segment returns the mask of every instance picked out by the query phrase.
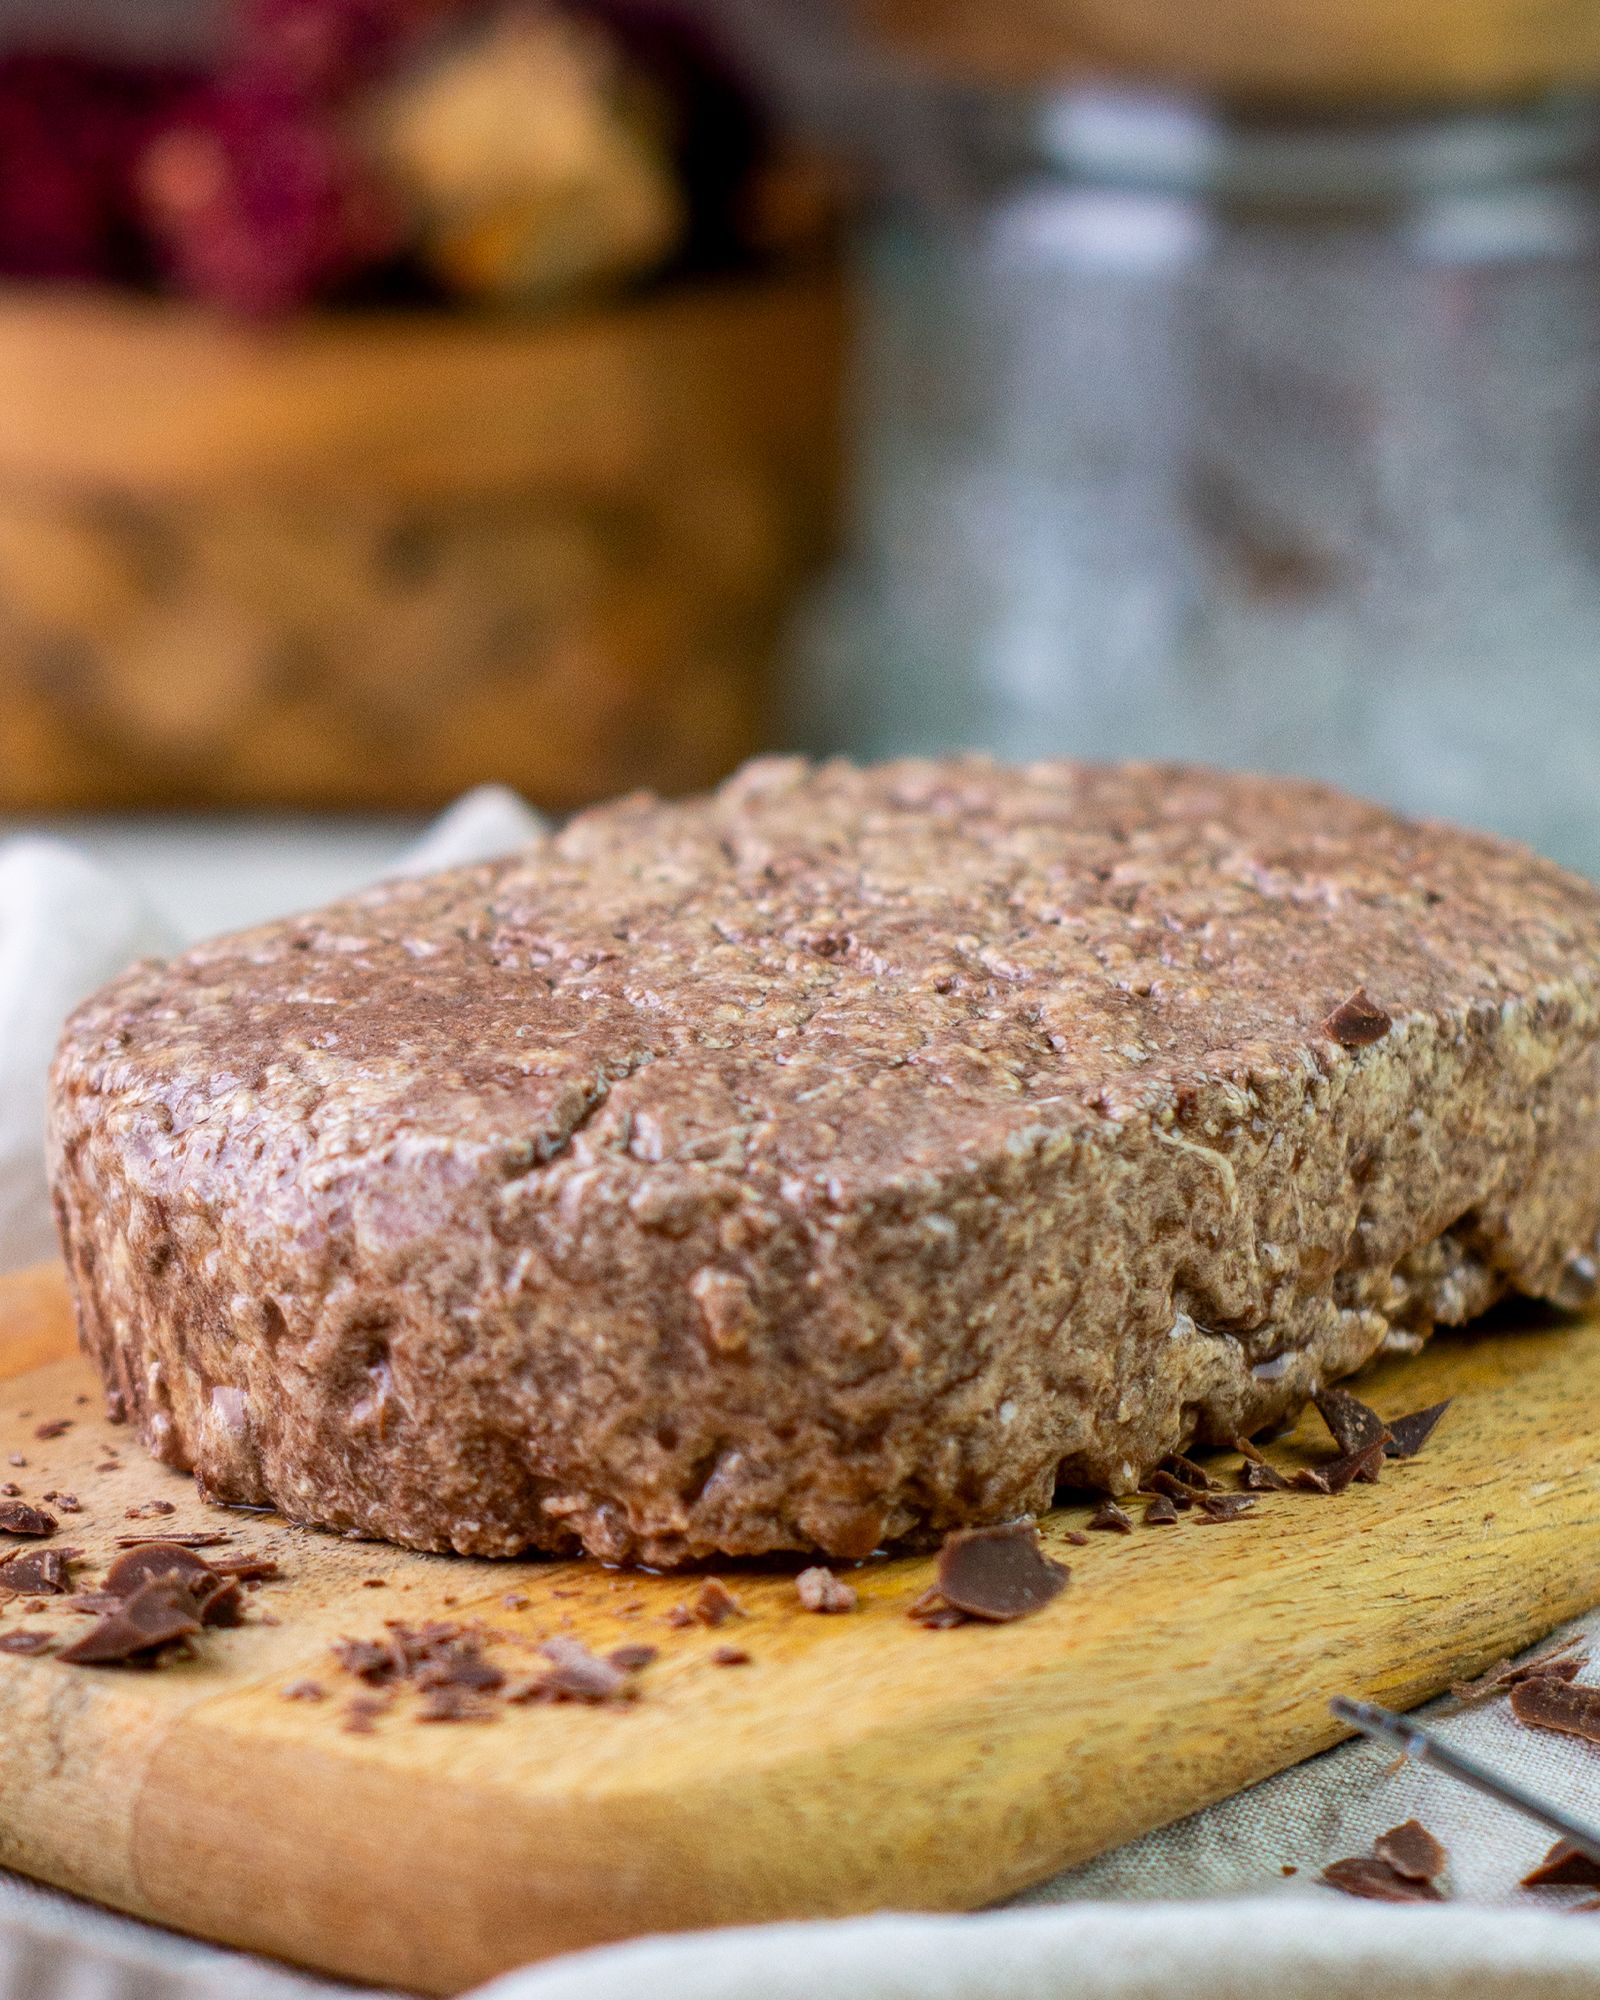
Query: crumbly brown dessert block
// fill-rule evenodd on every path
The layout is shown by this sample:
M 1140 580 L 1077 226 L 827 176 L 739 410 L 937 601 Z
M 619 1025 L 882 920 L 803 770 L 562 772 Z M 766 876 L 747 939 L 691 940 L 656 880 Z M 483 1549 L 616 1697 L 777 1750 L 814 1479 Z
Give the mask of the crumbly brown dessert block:
M 129 972 L 74 1015 L 53 1074 L 54 1189 L 86 1347 L 152 1450 L 221 1497 L 418 1547 L 497 1555 L 537 1547 L 658 1563 L 792 1548 L 845 1556 L 1047 1506 L 1056 1480 L 1125 1493 L 1175 1447 L 1248 1435 L 1376 1354 L 1473 1316 L 1508 1290 L 1579 1305 L 1594 1292 L 1600 1203 L 1600 894 L 1508 843 L 1397 817 L 1321 787 L 1167 767 L 1001 766 L 971 759 L 859 768 L 764 760 L 706 798 L 617 801 L 518 859 L 380 889 Z

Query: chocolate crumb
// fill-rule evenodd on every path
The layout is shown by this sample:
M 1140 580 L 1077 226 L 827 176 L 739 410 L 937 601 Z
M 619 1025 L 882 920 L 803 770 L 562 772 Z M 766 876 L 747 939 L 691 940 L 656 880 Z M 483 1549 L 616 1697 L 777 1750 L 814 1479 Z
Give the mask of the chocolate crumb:
M 515 1611 L 525 1608 L 530 1600 L 523 1594 L 516 1592 L 505 1593 L 501 1600 L 502 1606 L 507 1609 Z
M 1414 1817 L 1381 1834 L 1374 1842 L 1374 1854 L 1407 1880 L 1432 1883 L 1443 1873 L 1448 1861 L 1448 1853 L 1442 1843 Z
M 1130 1514 L 1113 1499 L 1108 1498 L 1099 1504 L 1087 1524 L 1090 1530 L 1114 1532 L 1120 1534 L 1129 1534 L 1133 1532 L 1134 1524 Z
M 50 1513 L 21 1501 L 0 1501 L 0 1530 L 15 1535 L 39 1538 L 49 1537 L 58 1531 L 58 1522 Z
M 1090 1545 L 1090 1538 L 1088 1534 L 1078 1529 L 1070 1529 L 1065 1532 L 1064 1539 L 1068 1545 L 1079 1547 L 1085 1547 Z
M 1146 1489 L 1167 1498 L 1179 1511 L 1187 1511 L 1195 1505 L 1196 1494 L 1187 1484 L 1167 1471 L 1159 1469 L 1150 1474 L 1146 1481 Z
M 725 1667 L 738 1666 L 751 1663 L 752 1656 L 744 1649 L 736 1645 L 724 1644 L 716 1647 L 709 1656 L 712 1664 Z
M 1242 1494 L 1209 1493 L 1202 1496 L 1199 1503 L 1202 1523 L 1224 1523 L 1233 1521 L 1254 1511 L 1256 1503 L 1250 1496 Z
M 179 1579 L 163 1577 L 152 1579 L 126 1598 L 58 1656 L 63 1662 L 80 1665 L 147 1663 L 174 1644 L 201 1630 L 202 1620 L 193 1596 Z
M 1518 1683 L 1532 1678 L 1547 1677 L 1570 1682 L 1590 1662 L 1587 1648 L 1581 1636 L 1574 1636 L 1520 1663 L 1509 1660 L 1501 1661 L 1471 1682 L 1451 1684 L 1451 1694 L 1461 1701 L 1471 1703 L 1507 1693 Z
M 61 1492 L 56 1497 L 56 1506 L 61 1513 L 72 1514 L 82 1512 L 82 1504 L 74 1492 Z
M 1584 1686 L 1550 1675 L 1542 1675 L 1519 1681 L 1510 1689 L 1510 1708 L 1517 1719 L 1528 1726 L 1579 1737 L 1600 1744 L 1600 1688 Z
M 7 1455 L 7 1463 L 13 1467 L 19 1468 L 26 1467 L 28 1463 L 27 1459 L 21 1452 L 13 1452 Z
M 1568 1840 L 1562 1839 L 1554 1843 L 1541 1861 L 1521 1879 L 1521 1886 L 1530 1888 L 1550 1885 L 1600 1888 L 1600 1864 Z
M 1292 1864 L 1282 1864 L 1280 1868 L 1280 1874 L 1285 1877 L 1291 1877 L 1298 1874 L 1298 1869 L 1296 1865 Z
M 1352 1393 L 1340 1387 L 1328 1387 L 1314 1396 L 1313 1401 L 1343 1455 L 1353 1454 L 1376 1442 L 1389 1443 L 1392 1435 L 1378 1413 Z
M 0 1652 L 26 1656 L 45 1652 L 53 1642 L 55 1633 L 46 1631 L 32 1630 L 9 1633 L 0 1638 Z
M 0 1488 L 0 1496 L 9 1497 L 20 1497 L 22 1491 L 21 1487 L 14 1482 L 5 1482 Z
M 176 1507 L 173 1502 L 162 1499 L 154 1499 L 125 1509 L 125 1519 L 136 1520 L 159 1516 L 169 1516 L 176 1512 Z
M 109 1461 L 96 1464 L 94 1469 L 97 1473 L 106 1474 L 117 1472 L 123 1469 L 118 1461 Z
M 972 1618 L 988 1622 L 1010 1622 L 1038 1611 L 1055 1598 L 1066 1585 L 1070 1571 L 1043 1554 L 1035 1523 L 1029 1518 L 1001 1526 L 958 1531 L 947 1536 L 939 1553 L 936 1589 L 945 1605 Z
M 38 1440 L 50 1440 L 61 1436 L 72 1427 L 73 1420 L 69 1418 L 58 1418 L 41 1423 L 35 1428 L 34 1435 Z
M 1387 1456 L 1408 1460 L 1420 1451 L 1451 1404 L 1451 1398 L 1437 1404 L 1394 1420 L 1389 1424 L 1390 1440 L 1386 1447 Z
M 326 1691 L 319 1681 L 308 1678 L 300 1678 L 288 1684 L 280 1690 L 281 1698 L 289 1701 L 322 1702 L 326 1697 Z
M 1320 1879 L 1327 1885 L 1354 1897 L 1398 1903 L 1443 1901 L 1440 1893 L 1431 1882 L 1413 1880 L 1401 1874 L 1387 1862 L 1375 1856 L 1364 1856 L 1331 1862 L 1322 1870 Z
M 1324 1033 L 1347 1050 L 1365 1047 L 1383 1038 L 1394 1024 L 1389 1013 L 1372 1000 L 1363 985 L 1326 1015 L 1321 1025 Z
M 605 1657 L 608 1663 L 618 1671 L 624 1673 L 635 1673 L 652 1664 L 659 1656 L 659 1649 L 649 1644 L 626 1644 L 610 1650 Z
M 842 1614 L 854 1610 L 858 1602 L 856 1590 L 824 1566 L 818 1565 L 801 1571 L 795 1578 L 796 1593 L 803 1608 L 810 1612 L 824 1614 Z
M 370 1577 L 362 1580 L 362 1587 L 370 1589 L 387 1587 L 387 1579 L 379 1577 Z
M 679 1603 L 672 1605 L 664 1615 L 664 1622 L 670 1626 L 680 1629 L 687 1628 L 696 1622 L 693 1613 L 686 1604 Z
M 78 1551 L 47 1549 L 23 1549 L 0 1562 L 0 1592 L 21 1596 L 58 1595 L 69 1591 L 69 1562 Z
M 384 1699 L 368 1696 L 355 1696 L 345 1704 L 341 1726 L 347 1733 L 374 1734 L 377 1719 L 389 1711 L 390 1703 Z
M 1168 1525 L 1177 1523 L 1179 1519 L 1179 1511 L 1171 1499 L 1164 1495 L 1158 1495 L 1149 1501 L 1144 1510 L 1143 1520 L 1145 1525 Z

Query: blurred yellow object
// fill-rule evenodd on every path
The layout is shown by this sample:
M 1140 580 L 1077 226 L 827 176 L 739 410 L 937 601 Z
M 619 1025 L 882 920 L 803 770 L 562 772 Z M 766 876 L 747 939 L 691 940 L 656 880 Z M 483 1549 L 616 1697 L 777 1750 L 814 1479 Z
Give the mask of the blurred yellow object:
M 0 298 L 0 809 L 150 805 L 427 806 L 496 778 L 557 809 L 640 784 L 678 790 L 713 781 L 759 742 L 768 664 L 796 594 L 830 551 L 836 496 L 843 300 L 830 272 L 725 282 L 541 323 L 456 317 L 313 318 L 262 331 L 134 298 L 35 293 Z
M 661 266 L 680 244 L 686 224 L 685 206 L 669 158 L 649 126 L 643 86 L 628 75 L 619 52 L 591 27 L 531 4 L 513 7 L 381 93 L 369 119 L 370 142 L 385 176 L 411 204 L 420 228 L 423 259 L 450 290 L 469 299 L 532 303 L 592 291 Z
M 945 71 L 1010 83 L 1089 75 L 1207 90 L 1224 97 L 1292 102 L 1471 102 L 1600 83 L 1600 7 L 1587 0 L 1534 4 L 1529 0 L 982 0 L 852 0 L 868 27 Z

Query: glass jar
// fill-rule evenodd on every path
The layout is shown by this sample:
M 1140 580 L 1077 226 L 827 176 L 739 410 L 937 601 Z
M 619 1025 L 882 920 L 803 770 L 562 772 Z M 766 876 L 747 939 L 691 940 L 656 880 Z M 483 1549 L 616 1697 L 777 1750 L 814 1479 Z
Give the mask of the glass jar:
M 1328 778 L 1411 810 L 1497 828 L 1600 875 L 1600 205 L 1593 165 L 1600 122 L 1590 102 L 1550 103 L 1514 114 L 1310 125 L 1230 118 L 1194 104 L 1073 92 L 1039 105 L 975 105 L 940 126 L 918 201 L 890 204 L 867 239 L 858 508 L 852 554 L 806 635 L 793 724 L 807 746 L 873 756 L 977 746 L 1008 756 L 1177 757 Z

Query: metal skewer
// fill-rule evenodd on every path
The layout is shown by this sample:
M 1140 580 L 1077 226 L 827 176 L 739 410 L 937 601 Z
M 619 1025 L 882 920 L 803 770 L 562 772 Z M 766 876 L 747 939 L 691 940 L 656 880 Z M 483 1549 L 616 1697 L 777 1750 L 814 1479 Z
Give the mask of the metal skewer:
M 1519 1811 L 1551 1829 L 1594 1862 L 1600 1863 L 1600 1830 L 1578 1821 L 1507 1779 L 1443 1743 L 1437 1737 L 1405 1717 L 1381 1707 L 1344 1697 L 1333 1697 L 1329 1705 L 1335 1717 L 1361 1733 L 1417 1761 L 1426 1762 L 1484 1794 Z

